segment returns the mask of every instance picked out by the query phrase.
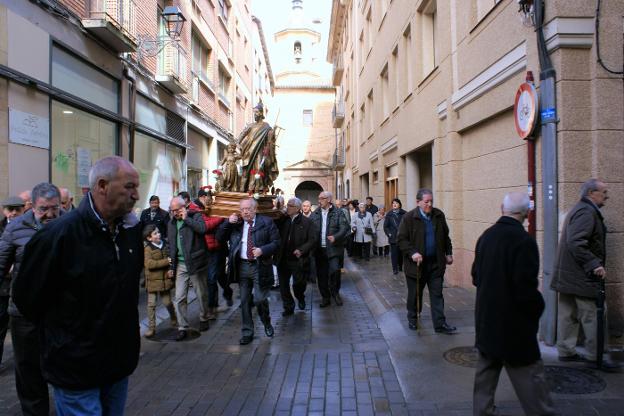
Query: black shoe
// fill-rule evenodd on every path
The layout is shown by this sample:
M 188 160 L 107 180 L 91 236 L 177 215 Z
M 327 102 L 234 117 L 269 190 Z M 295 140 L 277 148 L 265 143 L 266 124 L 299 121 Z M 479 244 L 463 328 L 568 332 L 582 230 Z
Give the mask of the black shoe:
M 330 306 L 331 303 L 329 299 L 323 299 L 323 301 L 319 304 L 320 308 L 324 308 Z
M 562 362 L 590 362 L 587 358 L 582 355 L 578 353 L 570 356 L 560 356 L 559 355 L 558 360 Z
M 438 327 L 435 328 L 435 332 L 438 333 L 448 334 L 452 334 L 456 332 L 456 327 L 450 326 L 446 323 L 445 322 L 442 326 Z
M 269 337 L 273 337 L 274 335 L 274 329 L 270 322 L 264 325 L 265 334 Z
M 187 336 L 187 331 L 185 330 L 179 330 L 176 337 L 176 341 L 183 341 Z
M 207 320 L 205 321 L 200 321 L 199 326 L 199 328 L 200 332 L 204 332 L 208 330 L 209 328 L 209 321 Z
M 334 297 L 334 300 L 337 306 L 342 306 L 343 304 L 343 302 L 339 294 L 336 294 L 332 297 Z
M 409 322 L 408 326 L 410 330 L 417 330 L 418 328 L 417 322 Z
M 244 336 L 239 340 L 239 344 L 242 345 L 246 345 L 251 343 L 253 339 L 253 336 Z
M 232 296 L 225 298 L 227 306 L 229 307 L 233 306 L 233 301 Z
M 298 301 L 298 308 L 301 310 L 305 310 L 306 306 L 306 303 L 304 299 Z
M 399 273 L 398 270 L 393 270 L 393 275 L 397 275 Z
M 282 313 L 282 315 L 283 317 L 290 316 L 294 314 L 294 309 L 285 309 Z

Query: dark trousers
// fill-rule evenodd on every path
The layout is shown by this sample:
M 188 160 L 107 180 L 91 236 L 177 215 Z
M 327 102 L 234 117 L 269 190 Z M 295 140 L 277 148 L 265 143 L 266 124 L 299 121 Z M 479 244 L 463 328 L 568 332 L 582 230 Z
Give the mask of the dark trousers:
M 390 253 L 393 272 L 397 272 L 402 271 L 403 263 L 403 257 L 401 252 L 398 246 L 398 244 L 394 243 L 396 244 L 390 244 Z
M 242 325 L 242 336 L 254 336 L 254 326 L 252 314 L 252 306 L 256 306 L 260 318 L 264 325 L 270 322 L 269 307 L 268 298 L 270 294 L 270 287 L 265 288 L 260 285 L 259 276 L 259 268 L 257 262 L 246 262 L 241 260 L 239 263 L 240 291 L 241 299 Z
M 293 276 L 293 285 L 292 285 L 295 298 L 300 301 L 305 300 L 305 292 L 307 284 L 307 278 L 306 274 L 300 265 L 299 260 L 296 259 L 282 260 L 278 266 L 278 271 L 280 290 L 284 310 L 294 310 L 295 304 L 290 288 L 290 277 Z
M 8 306 L 9 302 L 9 296 L 0 296 L 0 363 L 2 362 L 4 347 L 4 343 L 6 336 L 9 324 Z
M 16 389 L 21 406 L 24 415 L 49 415 L 49 409 L 48 386 L 42 375 L 40 364 L 39 332 L 36 326 L 23 317 L 17 316 L 11 316 L 10 322 L 15 364 Z
M 352 234 L 350 234 L 346 237 L 345 242 L 345 246 L 347 253 L 348 256 L 351 257 L 353 256 L 353 245 L 354 243 Z
M 480 353 L 475 376 L 473 396 L 473 415 L 478 416 L 500 415 L 494 404 L 496 390 L 502 368 L 504 367 L 526 415 L 552 415 L 556 414 L 550 394 L 550 389 L 547 382 L 542 361 L 540 360 L 526 366 L 513 366 L 499 360 L 493 360 Z
M 418 286 L 416 276 L 406 275 L 406 281 L 408 289 L 407 304 L 407 313 L 408 321 L 412 322 L 416 322 L 418 317 L 422 310 L 422 304 L 423 292 L 425 285 L 428 287 L 430 300 L 432 321 L 435 328 L 439 328 L 447 322 L 444 313 L 444 301 L 442 293 L 443 283 L 443 270 L 440 270 L 435 260 L 430 260 L 426 258 L 421 265 L 422 270 L 419 284 Z
M 219 251 L 208 251 L 207 283 L 208 301 L 208 307 L 213 308 L 218 307 L 218 288 L 217 281 L 218 283 L 219 263 Z
M 341 286 L 341 279 L 340 256 L 328 258 L 326 248 L 320 248 L 316 250 L 316 258 L 317 278 L 318 288 L 323 300 L 329 300 L 332 295 L 338 294 Z
M 231 300 L 233 295 L 233 291 L 230 286 L 226 272 L 226 261 L 228 252 L 227 249 L 221 248 L 217 252 L 217 281 L 218 285 L 222 288 L 222 292 L 223 298 L 227 300 Z
M 369 260 L 371 255 L 370 253 L 371 247 L 371 242 L 363 242 L 358 244 L 360 248 L 359 254 L 358 252 L 360 258 L 364 259 Z

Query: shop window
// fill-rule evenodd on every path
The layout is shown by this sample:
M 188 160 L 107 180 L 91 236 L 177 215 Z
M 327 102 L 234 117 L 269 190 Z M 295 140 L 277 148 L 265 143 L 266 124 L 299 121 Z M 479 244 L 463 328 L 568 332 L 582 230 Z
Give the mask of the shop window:
M 89 187 L 88 174 L 91 167 L 94 162 L 104 157 L 116 154 L 117 142 L 117 125 L 113 122 L 109 121 L 60 102 L 52 101 L 51 124 L 52 129 L 51 146 L 51 178 L 53 183 L 60 187 L 67 187 L 75 196 L 75 205 L 79 204 Z
M 52 85 L 93 104 L 113 112 L 118 112 L 119 98 L 119 82 L 115 79 L 79 59 L 73 55 L 58 47 L 53 46 L 52 51 Z
M 140 180 L 139 194 L 140 198 L 135 207 L 137 212 L 149 206 L 149 196 L 158 195 L 163 209 L 167 209 L 173 196 L 182 190 L 180 186 L 184 179 L 183 164 L 183 150 L 176 146 L 164 142 L 140 132 L 136 132 L 134 146 L 134 164 L 139 172 Z

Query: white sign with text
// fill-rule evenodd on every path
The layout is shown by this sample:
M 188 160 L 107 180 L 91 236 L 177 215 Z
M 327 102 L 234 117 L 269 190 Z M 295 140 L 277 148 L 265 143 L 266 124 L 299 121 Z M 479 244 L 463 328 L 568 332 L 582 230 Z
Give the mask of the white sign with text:
M 50 142 L 49 131 L 49 119 L 32 114 L 9 108 L 9 142 L 36 147 L 45 149 L 49 149 Z

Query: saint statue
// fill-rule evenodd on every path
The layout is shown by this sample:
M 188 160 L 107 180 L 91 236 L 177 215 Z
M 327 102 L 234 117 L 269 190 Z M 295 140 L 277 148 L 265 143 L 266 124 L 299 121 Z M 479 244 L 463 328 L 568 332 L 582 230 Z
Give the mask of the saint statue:
M 221 190 L 233 192 L 239 191 L 239 175 L 237 163 L 241 158 L 239 154 L 235 143 L 230 143 L 227 147 L 225 156 L 221 162 L 222 172 L 219 178 L 219 186 Z
M 268 123 L 264 122 L 264 108 L 261 101 L 254 109 L 254 122 L 247 125 L 238 137 L 237 142 L 241 150 L 242 164 L 242 176 L 240 186 L 240 191 L 245 192 L 264 193 L 268 192 L 279 173 L 275 151 L 275 134 L 273 129 Z

